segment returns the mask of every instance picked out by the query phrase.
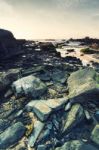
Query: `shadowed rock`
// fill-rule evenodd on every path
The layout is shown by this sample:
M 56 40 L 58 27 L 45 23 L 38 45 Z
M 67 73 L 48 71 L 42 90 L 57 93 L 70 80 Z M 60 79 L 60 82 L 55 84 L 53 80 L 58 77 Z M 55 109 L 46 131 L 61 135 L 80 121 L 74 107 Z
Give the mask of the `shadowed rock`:
M 41 42 L 39 43 L 41 50 L 46 51 L 52 52 L 56 52 L 55 46 L 50 42 L 46 42 L 46 43 Z
M 17 41 L 14 37 L 12 33 L 9 31 L 2 29 L 0 29 L 0 59 L 8 58 L 12 56 L 20 53 L 21 51 L 20 47 Z

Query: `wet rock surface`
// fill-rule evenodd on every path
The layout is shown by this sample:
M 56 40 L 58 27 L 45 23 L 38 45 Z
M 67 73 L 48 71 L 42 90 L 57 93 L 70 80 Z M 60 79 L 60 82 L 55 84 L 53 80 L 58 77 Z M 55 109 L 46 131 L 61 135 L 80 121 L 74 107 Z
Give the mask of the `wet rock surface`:
M 20 139 L 21 139 L 25 132 L 25 128 L 21 122 L 19 122 L 15 124 L 5 130 L 0 136 L 0 149 L 4 149 L 8 147 L 13 144 L 14 144 Z
M 82 61 L 75 57 L 61 57 L 60 53 L 56 51 L 56 47 L 64 45 L 67 43 L 58 43 L 54 44 L 50 42 L 28 41 L 20 42 L 16 40 L 24 50 L 24 52 L 17 56 L 14 55 L 11 59 L 7 58 L 1 61 L 0 62 L 0 150 L 23 150 L 54 150 L 63 149 L 72 150 L 70 149 L 79 150 L 84 150 L 88 149 L 97 150 L 99 145 L 98 140 L 98 134 L 99 112 L 99 74 L 96 70 L 98 68 L 92 68 L 87 66 L 83 66 Z M 3 32 L 4 36 L 2 39 L 6 46 L 4 39 L 9 37 L 14 38 L 11 33 Z M 10 39 L 9 42 L 13 42 Z

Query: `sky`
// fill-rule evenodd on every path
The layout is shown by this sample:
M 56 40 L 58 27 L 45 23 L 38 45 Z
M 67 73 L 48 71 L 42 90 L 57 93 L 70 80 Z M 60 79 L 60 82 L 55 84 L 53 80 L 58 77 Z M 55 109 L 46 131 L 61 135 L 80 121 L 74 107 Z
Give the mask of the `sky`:
M 6 29 L 12 31 L 16 38 L 35 39 L 46 39 L 44 38 L 51 39 L 61 39 L 74 38 L 78 38 L 87 36 L 99 38 L 99 0 L 0 0 L 0 28 Z

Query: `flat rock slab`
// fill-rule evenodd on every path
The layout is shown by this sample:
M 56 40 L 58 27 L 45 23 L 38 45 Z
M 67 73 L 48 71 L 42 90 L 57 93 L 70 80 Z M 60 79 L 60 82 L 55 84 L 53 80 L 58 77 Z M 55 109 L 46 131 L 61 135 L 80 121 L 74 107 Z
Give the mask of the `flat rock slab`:
M 52 111 L 56 110 L 56 111 L 61 108 L 64 104 L 68 103 L 68 98 L 67 97 L 65 98 L 55 99 L 41 100 L 33 100 L 27 104 L 25 108 L 29 111 L 33 111 L 41 121 L 44 121 L 48 118 Z
M 34 106 L 40 101 L 38 100 L 33 100 L 29 102 L 25 107 L 26 110 L 29 111 L 33 111 Z
M 20 122 L 18 122 L 14 124 L 8 128 L 1 134 L 0 135 L 0 149 L 5 149 L 12 145 L 16 143 L 22 138 L 25 133 L 26 129 L 22 123 Z
M 65 98 L 55 99 L 41 100 L 41 101 L 49 107 L 54 110 L 57 110 L 61 108 L 64 104 L 68 103 L 68 98 L 66 96 Z
M 13 81 L 12 88 L 15 93 L 16 97 L 20 97 L 24 95 L 30 97 L 36 98 L 42 95 L 43 93 L 44 95 L 44 93 L 47 89 L 47 87 L 40 79 L 35 77 L 35 76 L 30 75 L 30 76 L 25 77 L 21 78 L 18 80 L 14 82 Z
M 44 125 L 45 124 L 39 121 L 35 121 L 34 125 L 34 129 L 32 133 L 31 132 L 31 136 L 29 138 L 28 143 L 30 147 L 33 147 L 38 137 L 43 129 Z
M 53 110 L 46 105 L 47 104 L 42 103 L 42 101 L 38 101 L 40 102 L 36 103 L 34 107 L 33 106 L 33 111 L 41 121 L 43 121 L 47 120 L 48 117 L 52 111 Z
M 91 68 L 86 68 L 88 69 L 83 69 L 75 72 L 71 74 L 69 78 L 68 79 L 69 96 L 69 97 L 79 101 L 81 102 L 82 100 L 82 102 L 85 101 L 94 100 L 92 101 L 97 100 L 99 99 L 99 74 L 95 72 L 95 70 Z
M 74 127 L 83 119 L 84 119 L 84 114 L 82 106 L 80 104 L 77 104 L 73 105 L 71 109 L 68 113 L 65 120 L 65 125 L 64 126 L 63 133 L 66 132 L 68 132 Z

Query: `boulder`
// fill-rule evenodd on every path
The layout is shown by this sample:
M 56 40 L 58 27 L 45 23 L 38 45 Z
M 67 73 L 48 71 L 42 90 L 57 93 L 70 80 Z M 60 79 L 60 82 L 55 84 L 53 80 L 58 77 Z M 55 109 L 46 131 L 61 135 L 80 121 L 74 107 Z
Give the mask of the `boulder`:
M 76 103 L 78 101 L 84 103 L 82 102 L 90 101 L 90 100 L 94 101 L 99 99 L 99 74 L 97 72 L 96 73 L 94 69 L 90 68 L 85 68 L 87 69 L 83 69 L 75 72 L 71 74 L 69 78 L 68 79 L 69 96 L 69 97 L 75 99 Z
M 13 81 L 17 80 L 20 70 L 21 69 L 10 69 L 6 72 L 0 72 L 0 92 L 4 91 L 11 85 Z
M 52 111 L 51 108 L 50 108 L 45 104 L 40 101 L 36 103 L 33 108 L 33 111 L 41 121 L 43 121 L 47 120 L 47 119 Z
M 25 108 L 28 110 L 26 111 L 33 111 L 40 120 L 43 121 L 47 120 L 47 119 L 52 112 L 52 111 L 56 111 L 63 107 L 63 105 L 68 103 L 68 98 L 62 98 L 58 99 L 54 99 L 42 100 L 33 100 L 28 103 Z
M 96 125 L 93 130 L 91 134 L 91 138 L 93 142 L 95 142 L 98 146 L 99 144 L 99 125 Z
M 18 45 L 17 40 L 16 40 L 11 32 L 7 30 L 1 29 L 0 30 L 0 59 L 8 58 L 9 57 L 13 55 L 15 55 L 21 52 L 20 47 L 20 45 Z
M 0 91 L 4 91 L 11 85 L 13 81 L 17 80 L 20 70 L 18 69 L 11 69 L 6 72 L 0 72 Z
M 40 42 L 39 45 L 41 50 L 44 51 L 52 52 L 56 52 L 55 46 L 50 42 Z
M 10 82 L 9 78 L 8 78 L 6 73 L 4 72 L 0 72 L 0 91 L 5 91 L 7 89 L 11 82 Z
M 51 77 L 54 82 L 58 82 L 63 84 L 67 81 L 68 75 L 68 73 L 60 70 L 56 70 L 52 73 Z
M 47 86 L 38 78 L 37 78 L 34 76 L 31 75 L 26 77 L 21 78 L 18 80 L 14 82 L 13 81 L 12 88 L 16 96 L 17 97 L 21 97 L 23 95 L 30 97 L 36 98 L 40 96 L 45 93 L 46 89 L 47 91 Z
M 5 149 L 12 145 L 13 145 L 19 141 L 23 136 L 25 133 L 26 129 L 22 123 L 20 122 L 18 122 L 14 124 L 8 128 L 1 134 L 0 135 L 0 149 Z
M 73 140 L 75 141 L 69 141 L 67 142 L 61 147 L 56 148 L 55 150 L 99 150 L 97 148 L 89 144 L 86 144 L 81 141 L 77 140 Z
M 71 109 L 68 113 L 66 117 L 64 126 L 63 130 L 63 134 L 65 132 L 68 132 L 79 123 L 84 119 L 84 114 L 82 106 L 80 104 L 76 104 L 74 105 L 73 105 Z

